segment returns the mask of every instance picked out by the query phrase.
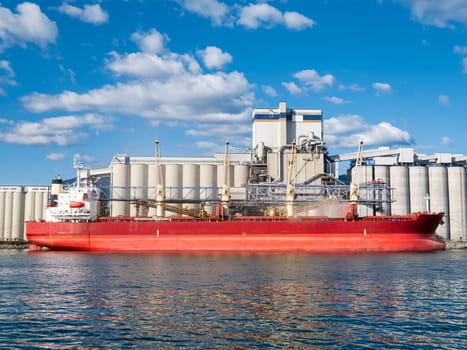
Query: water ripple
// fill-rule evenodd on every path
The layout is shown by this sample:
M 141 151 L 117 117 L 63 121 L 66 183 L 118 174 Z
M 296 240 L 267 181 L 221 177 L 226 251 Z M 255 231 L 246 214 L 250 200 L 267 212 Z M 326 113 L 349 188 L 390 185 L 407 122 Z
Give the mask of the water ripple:
M 4 253 L 0 252 L 0 293 L 2 300 L 0 311 L 0 348 L 70 348 L 157 348 L 176 349 L 309 348 L 313 349 L 378 348 L 410 349 L 417 348 L 461 349 L 466 347 L 467 330 L 464 312 L 467 299 L 467 277 L 463 271 L 467 252 L 447 252 L 431 254 L 397 254 L 356 256 L 262 255 L 150 255 L 62 253 Z

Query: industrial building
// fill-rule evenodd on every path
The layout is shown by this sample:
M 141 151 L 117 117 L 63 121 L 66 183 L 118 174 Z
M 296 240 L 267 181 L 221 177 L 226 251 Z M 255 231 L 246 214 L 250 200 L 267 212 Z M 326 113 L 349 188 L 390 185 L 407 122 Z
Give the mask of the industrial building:
M 217 154 L 212 157 L 201 158 L 157 157 L 136 157 L 125 155 L 115 155 L 108 167 L 97 169 L 78 169 L 78 176 L 101 187 L 101 214 L 114 216 L 155 215 L 155 208 L 148 208 L 142 214 L 134 203 L 136 200 L 155 199 L 158 183 L 164 183 L 165 198 L 175 206 L 181 207 L 183 202 L 189 202 L 188 209 L 197 209 L 201 202 L 207 212 L 213 211 L 222 186 L 228 184 L 231 188 L 232 200 L 244 201 L 253 196 L 265 196 L 274 200 L 277 192 L 284 191 L 286 183 L 297 186 L 297 194 L 307 198 L 330 188 L 349 188 L 338 181 L 339 169 L 346 165 L 349 178 L 353 176 L 360 187 L 359 215 L 401 215 L 424 210 L 445 213 L 445 224 L 438 228 L 437 234 L 445 239 L 467 240 L 467 156 L 442 153 L 431 155 L 418 154 L 411 148 L 390 149 L 386 148 L 330 156 L 325 145 L 322 110 L 316 109 L 290 109 L 282 101 L 277 108 L 254 109 L 252 116 L 252 147 L 248 150 L 229 150 L 227 172 L 225 154 Z M 48 186 L 0 186 L 0 242 L 24 241 L 24 221 L 44 219 L 50 190 Z M 264 193 L 250 193 L 248 184 L 264 184 Z M 390 189 L 390 196 L 379 190 L 374 185 Z M 357 172 L 354 166 L 358 160 L 360 165 Z M 294 168 L 289 167 L 293 160 Z

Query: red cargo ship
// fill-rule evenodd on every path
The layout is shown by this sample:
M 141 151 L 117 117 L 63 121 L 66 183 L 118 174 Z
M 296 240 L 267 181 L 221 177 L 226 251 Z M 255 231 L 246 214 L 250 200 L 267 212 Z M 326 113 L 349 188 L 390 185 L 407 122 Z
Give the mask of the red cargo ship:
M 437 240 L 435 236 L 435 230 L 441 221 L 443 214 L 418 213 L 406 216 L 395 216 L 387 217 L 377 216 L 348 220 L 343 218 L 311 217 L 288 218 L 284 217 L 236 217 L 228 221 L 211 221 L 204 219 L 185 217 L 173 217 L 168 221 L 118 217 L 99 218 L 96 222 L 29 222 L 25 224 L 29 242 L 39 247 L 44 247 L 55 250 L 66 250 L 128 252 L 251 252 L 264 253 L 268 252 L 288 253 L 299 252 L 310 253 L 387 252 L 445 250 L 444 242 Z
M 156 208 L 157 214 L 150 217 L 98 217 L 99 190 L 92 186 L 82 185 L 78 175 L 77 185 L 64 192 L 60 180 L 52 183 L 52 204 L 46 211 L 46 221 L 26 222 L 26 233 L 28 241 L 37 247 L 58 250 L 102 251 L 113 252 L 220 252 L 289 253 L 298 252 L 311 253 L 388 252 L 445 250 L 445 243 L 435 237 L 435 230 L 442 221 L 443 213 L 417 213 L 401 216 L 373 216 L 361 217 L 357 216 L 358 186 L 351 183 L 346 214 L 339 217 L 317 216 L 297 216 L 295 210 L 297 206 L 295 188 L 290 179 L 285 192 L 286 198 L 281 204 L 287 210 L 278 216 L 276 210 L 268 211 L 271 215 L 257 215 L 251 216 L 239 215 L 245 208 L 232 215 L 230 208 L 230 190 L 225 181 L 220 193 L 215 215 L 208 215 L 202 210 L 198 212 L 173 206 L 165 200 L 163 185 L 158 183 L 155 200 L 137 200 L 136 205 Z M 165 209 L 185 216 L 164 216 Z M 250 202 L 250 209 L 261 206 L 261 202 Z
M 221 201 L 217 206 L 216 214 L 208 216 L 203 210 L 198 212 L 177 207 L 164 202 L 143 200 L 136 201 L 137 206 L 156 207 L 159 215 L 151 217 L 97 217 L 98 190 L 92 186 L 80 185 L 63 192 L 60 188 L 54 199 L 54 203 L 47 208 L 45 221 L 26 222 L 26 232 L 28 241 L 35 247 L 56 250 L 104 251 L 111 252 L 222 252 L 289 253 L 293 252 L 316 253 L 428 251 L 445 250 L 445 243 L 436 238 L 435 230 L 442 221 L 443 214 L 418 213 L 401 216 L 379 216 L 357 217 L 356 212 L 356 203 L 350 203 L 348 213 L 342 217 L 335 218 L 324 216 L 260 215 L 252 216 L 230 215 L 225 216 L 225 207 Z M 164 217 L 163 210 L 175 211 L 183 215 Z M 224 188 L 222 194 L 226 199 L 229 195 L 228 189 Z M 51 193 L 55 193 L 53 184 Z

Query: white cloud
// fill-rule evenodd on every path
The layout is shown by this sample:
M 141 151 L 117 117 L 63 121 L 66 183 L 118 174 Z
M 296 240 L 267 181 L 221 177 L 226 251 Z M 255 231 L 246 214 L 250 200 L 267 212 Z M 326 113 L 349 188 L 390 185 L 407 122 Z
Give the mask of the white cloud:
M 131 35 L 131 39 L 138 44 L 138 46 L 142 52 L 155 54 L 160 53 L 163 51 L 165 43 L 169 40 L 168 36 L 164 35 L 160 33 L 154 28 L 153 28 L 146 33 L 142 32 L 136 32 Z
M 25 107 L 34 112 L 45 112 L 55 110 L 61 110 L 79 112 L 96 110 L 102 113 L 116 113 L 144 117 L 152 119 L 197 121 L 214 119 L 225 121 L 231 121 L 253 103 L 253 96 L 250 90 L 250 85 L 241 72 L 224 73 L 219 72 L 212 74 L 194 74 L 184 73 L 170 78 L 165 81 L 154 80 L 107 85 L 99 89 L 94 89 L 82 94 L 66 91 L 58 95 L 34 94 L 22 98 Z
M 107 68 L 114 72 L 116 75 L 126 75 L 143 79 L 164 79 L 186 73 L 184 72 L 198 73 L 200 70 L 199 64 L 191 57 L 187 55 L 180 55 L 170 54 L 161 56 L 139 52 L 121 55 L 115 52 L 110 52 L 110 57 L 107 61 Z
M 303 92 L 301 88 L 294 82 L 282 82 L 281 84 L 288 90 L 290 94 L 295 95 L 299 95 L 303 94 Z
M 392 92 L 392 87 L 391 85 L 387 83 L 376 82 L 372 84 L 373 90 L 374 88 L 377 92 L 377 94 L 391 94 Z
M 436 26 L 437 27 L 454 27 L 453 23 L 460 23 L 466 25 L 467 23 L 467 2 L 462 0 L 398 0 L 411 9 L 413 18 L 417 21 L 423 24 Z
M 323 99 L 332 103 L 336 105 L 342 105 L 340 104 L 350 103 L 350 101 L 345 100 L 345 99 L 334 96 L 327 96 L 323 98 Z
M 442 136 L 441 144 L 444 145 L 454 145 L 454 141 L 449 137 L 445 136 L 443 138 Z
M 0 140 L 8 143 L 28 145 L 44 145 L 55 144 L 62 146 L 81 143 L 87 137 L 87 133 L 83 130 L 87 129 L 100 130 L 107 130 L 113 127 L 110 119 L 105 117 L 92 114 L 87 114 L 83 116 L 65 116 L 46 118 L 38 122 L 24 121 L 14 121 L 6 130 L 0 130 Z
M 60 66 L 58 66 L 60 70 L 61 71 L 69 78 L 72 83 L 75 83 L 76 81 L 75 77 L 76 75 L 74 71 L 72 69 L 66 68 L 61 64 L 58 65 Z
M 467 55 L 467 46 L 465 46 L 455 45 L 453 49 L 453 52 L 456 54 L 463 55 Z
M 248 120 L 242 118 L 241 122 L 235 124 L 235 127 L 232 127 L 232 125 L 226 124 L 202 123 L 197 124 L 195 129 L 190 129 L 186 131 L 187 135 L 198 137 L 210 137 L 215 138 L 221 134 L 223 139 L 225 135 L 230 137 L 235 136 L 236 139 L 240 135 L 247 134 L 251 133 L 251 125 L 248 123 L 244 123 L 243 120 Z M 250 117 L 252 110 L 250 109 L 245 112 L 246 117 Z
M 335 76 L 328 74 L 321 76 L 317 71 L 313 69 L 308 70 L 303 70 L 298 72 L 294 74 L 295 79 L 296 78 L 305 86 L 316 92 L 319 92 L 333 85 L 335 80 Z
M 359 84 L 354 84 L 348 85 L 348 86 L 343 84 L 339 84 L 338 89 L 341 91 L 348 90 L 356 92 L 359 92 L 364 91 L 364 88 L 358 85 Z
M 438 100 L 439 103 L 445 106 L 448 106 L 450 102 L 449 101 L 449 97 L 445 95 L 439 95 Z
M 262 3 L 264 4 L 251 4 L 240 9 L 240 15 L 237 23 L 244 26 L 248 28 L 255 29 L 261 26 L 264 26 L 268 28 L 273 27 L 274 25 L 282 23 L 283 19 L 282 13 L 276 8 L 268 4 Z
M 351 114 L 349 115 L 344 115 L 324 120 L 324 129 L 326 133 L 335 134 L 351 133 L 356 131 L 363 130 L 368 126 L 363 120 L 362 116 L 356 115 Z
M 218 26 L 223 25 L 230 25 L 231 22 L 228 17 L 229 7 L 225 4 L 216 0 L 175 0 L 186 10 L 197 14 L 205 18 L 210 18 L 213 24 Z
M 412 140 L 408 132 L 400 129 L 387 122 L 381 122 L 377 124 L 371 125 L 365 122 L 361 116 L 357 115 L 344 115 L 324 120 L 324 132 L 327 146 L 331 148 L 356 148 L 360 139 L 363 139 L 366 146 L 376 147 L 377 146 L 390 146 L 411 144 Z
M 216 123 L 228 125 L 227 129 L 245 130 L 237 127 L 237 125 L 249 121 L 251 117 L 250 109 L 255 100 L 253 87 L 241 72 L 235 71 L 226 72 L 213 71 L 208 74 L 203 73 L 195 57 L 188 54 L 176 54 L 164 48 L 163 53 L 157 54 L 146 52 L 138 52 L 121 54 L 111 51 L 105 67 L 115 74 L 117 82 L 80 93 L 73 91 L 66 91 L 56 94 L 45 94 L 36 92 L 23 97 L 21 100 L 25 108 L 34 113 L 42 113 L 56 111 L 71 113 L 82 113 L 93 112 L 101 114 L 110 114 L 118 116 L 147 118 L 150 126 L 184 123 L 186 127 L 196 130 L 201 130 L 197 125 L 204 123 Z M 101 124 L 87 120 L 90 126 L 97 129 Z M 80 123 L 71 119 L 65 119 L 61 124 Z
M 315 23 L 312 19 L 308 18 L 301 14 L 296 12 L 285 12 L 284 15 L 284 21 L 287 28 L 297 30 L 301 30 L 305 29 L 309 27 L 314 27 Z
M 199 149 L 206 149 L 214 151 L 212 152 L 214 153 L 219 152 L 219 153 L 224 151 L 225 145 L 221 145 L 221 144 L 210 141 L 200 141 L 196 142 L 196 147 Z
M 261 87 L 262 89 L 266 94 L 267 95 L 271 97 L 277 97 L 278 93 L 277 92 L 273 87 L 266 85 L 262 85 Z
M 453 51 L 455 54 L 462 55 L 464 56 L 462 60 L 463 69 L 463 73 L 467 73 L 467 46 L 463 46 L 455 45 L 453 49 Z
M 29 2 L 25 2 L 17 5 L 16 9 L 17 13 L 13 13 L 7 8 L 0 6 L 0 40 L 2 43 L 0 47 L 0 51 L 5 48 L 17 45 L 24 47 L 30 42 L 44 49 L 51 43 L 55 43 L 58 33 L 57 24 L 52 21 L 43 13 L 38 5 Z
M 467 73 L 467 57 L 464 57 L 462 61 L 463 69 L 463 73 Z
M 14 76 L 14 72 L 10 65 L 10 62 L 5 60 L 0 60 L 0 69 L 4 71 L 7 76 Z
M 228 63 L 232 63 L 232 56 L 228 53 L 224 52 L 220 49 L 209 45 L 206 49 L 197 51 L 198 56 L 202 58 L 205 66 L 209 69 L 221 69 Z
M 5 60 L 0 60 L 0 95 L 4 95 L 6 94 L 3 88 L 4 85 L 13 86 L 17 85 L 16 81 L 14 79 L 15 74 L 13 70 L 10 65 L 10 62 Z
M 83 164 L 91 163 L 95 163 L 96 161 L 95 157 L 89 155 L 77 153 L 76 152 L 73 156 L 73 159 L 74 163 L 85 163 Z
M 225 140 L 230 139 L 232 147 L 251 147 L 251 125 L 249 121 L 252 110 L 248 109 L 245 113 L 246 119 L 238 122 L 226 124 L 204 123 L 199 123 L 196 125 L 196 129 L 190 129 L 186 131 L 186 135 L 198 138 L 205 138 L 210 140 L 208 141 L 200 141 L 196 143 L 197 148 L 203 148 L 208 149 L 211 153 L 220 152 L 224 152 L 225 146 Z
M 277 25 L 285 25 L 288 29 L 297 30 L 302 30 L 313 26 L 315 22 L 301 14 L 296 12 L 285 12 L 284 14 L 278 9 L 266 3 L 262 3 L 258 4 L 250 4 L 241 8 L 240 7 L 237 23 L 251 29 L 256 29 L 260 27 L 271 28 Z
M 61 160 L 65 158 L 65 154 L 63 153 L 55 153 L 53 152 L 46 155 L 46 159 L 54 161 Z
M 235 4 L 230 7 L 224 3 L 216 0 L 175 0 L 183 9 L 199 15 L 202 17 L 211 19 L 212 23 L 217 26 L 223 26 L 232 27 L 236 24 L 252 29 L 256 29 L 260 27 L 271 28 L 277 25 L 283 25 L 292 30 L 303 30 L 314 26 L 316 22 L 300 13 L 292 11 L 287 11 L 283 12 L 263 1 L 256 4 L 250 4 L 246 6 Z
M 83 8 L 76 7 L 66 3 L 64 3 L 57 9 L 61 12 L 68 15 L 68 16 L 76 18 L 84 22 L 95 24 L 102 24 L 108 22 L 108 13 L 101 8 L 100 4 L 90 5 L 86 4 Z

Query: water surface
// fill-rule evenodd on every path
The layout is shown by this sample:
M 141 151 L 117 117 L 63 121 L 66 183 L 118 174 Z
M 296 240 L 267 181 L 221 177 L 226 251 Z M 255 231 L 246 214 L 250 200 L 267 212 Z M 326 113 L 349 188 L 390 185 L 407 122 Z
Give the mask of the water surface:
M 370 348 L 426 348 L 459 349 L 467 348 L 467 328 L 465 312 L 467 303 L 467 251 L 456 251 L 418 254 L 346 255 L 275 255 L 233 254 L 167 255 L 115 254 L 0 251 L 0 348 L 168 348 L 228 349 L 239 348 Z

